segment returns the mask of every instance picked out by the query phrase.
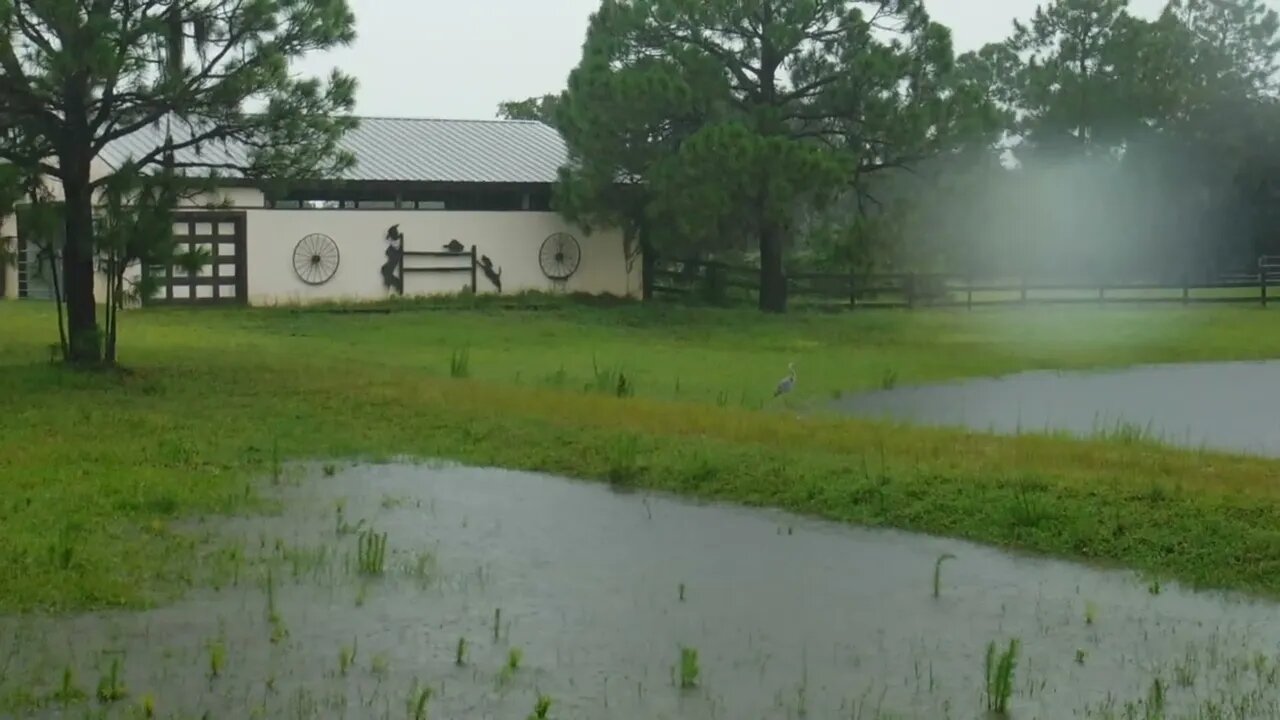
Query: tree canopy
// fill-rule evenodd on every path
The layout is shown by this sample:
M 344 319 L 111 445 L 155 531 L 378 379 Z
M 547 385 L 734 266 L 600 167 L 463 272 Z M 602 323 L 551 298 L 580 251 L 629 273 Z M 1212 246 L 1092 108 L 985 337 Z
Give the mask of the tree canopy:
M 559 94 L 547 94 L 522 100 L 499 103 L 498 117 L 510 120 L 529 120 L 542 122 L 554 127 L 556 123 L 556 114 L 560 98 Z
M 788 240 L 809 210 L 859 188 L 867 175 L 887 168 L 900 167 L 950 147 L 958 135 L 988 124 L 996 116 L 991 106 L 956 66 L 948 30 L 930 21 L 921 4 L 913 0 L 714 0 L 606 0 L 592 20 L 581 63 L 572 75 L 560 117 L 574 160 L 563 181 L 571 208 L 601 209 L 664 227 L 663 236 L 708 250 L 752 241 L 760 256 L 762 310 L 786 310 L 784 255 Z M 621 177 L 638 187 L 624 192 L 604 189 Z
M 118 178 L 160 177 L 166 171 L 171 182 L 183 183 L 182 176 L 214 172 L 280 179 L 330 174 L 352 163 L 352 157 L 338 150 L 338 140 L 355 122 L 348 115 L 354 104 L 355 81 L 337 71 L 324 81 L 291 75 L 290 64 L 307 53 L 346 44 L 354 38 L 354 19 L 345 0 L 0 0 L 0 128 L 0 159 L 56 181 L 65 202 L 65 237 L 61 262 L 68 319 L 69 361 L 99 363 L 105 350 L 94 303 L 95 260 L 101 249 L 95 234 L 94 198 Z M 158 125 L 166 138 L 143 148 L 115 170 L 95 177 L 90 168 L 107 146 Z M 215 159 L 201 151 L 220 143 L 234 143 L 248 149 L 240 160 Z
M 730 252 L 759 253 L 761 309 L 786 308 L 785 256 L 803 251 L 843 266 L 888 262 L 1027 272 L 1032 259 L 1063 272 L 1096 270 L 1126 251 L 1139 266 L 1157 256 L 1172 269 L 1245 252 L 1242 237 L 1265 232 L 1280 174 L 1277 97 L 1280 21 L 1263 0 L 1172 0 L 1158 17 L 1136 17 L 1125 0 L 1048 0 L 1011 27 L 1007 39 L 956 57 L 948 30 L 933 22 L 917 0 L 605 0 L 591 21 L 582 56 L 563 94 L 503 105 L 505 117 L 548 117 L 564 134 L 572 156 L 556 192 L 559 210 L 579 222 L 621 223 L 647 256 L 687 257 Z M 1117 253 L 1085 263 L 1092 248 Z M 1064 252 L 1083 262 L 1061 263 Z M 1043 254 L 1036 244 L 1057 246 Z

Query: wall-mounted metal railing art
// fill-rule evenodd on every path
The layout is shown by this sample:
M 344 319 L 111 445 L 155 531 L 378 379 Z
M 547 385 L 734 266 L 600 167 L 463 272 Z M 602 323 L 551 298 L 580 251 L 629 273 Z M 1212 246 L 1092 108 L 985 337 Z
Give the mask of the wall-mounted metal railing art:
M 498 291 L 502 291 L 501 268 L 496 268 L 488 256 L 479 254 L 476 244 L 468 248 L 456 239 L 444 244 L 441 250 L 429 251 L 411 251 L 405 249 L 405 236 L 397 224 L 388 229 L 385 238 L 388 243 L 386 252 L 387 258 L 381 269 L 384 286 L 404 296 L 404 281 L 407 273 L 457 274 L 466 273 L 470 275 L 469 292 L 477 292 L 478 275 L 481 271 Z M 433 264 L 406 266 L 406 260 L 434 260 Z M 439 264 L 443 260 L 452 260 L 455 264 Z

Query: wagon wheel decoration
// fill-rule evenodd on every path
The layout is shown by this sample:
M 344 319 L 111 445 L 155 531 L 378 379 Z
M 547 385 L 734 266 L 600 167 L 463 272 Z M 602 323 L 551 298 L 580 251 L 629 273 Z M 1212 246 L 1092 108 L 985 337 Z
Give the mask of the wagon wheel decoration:
M 577 241 L 571 234 L 560 232 L 551 235 L 543 242 L 539 254 L 540 267 L 545 276 L 552 280 L 561 281 L 566 280 L 576 272 L 581 261 L 580 247 Z
M 308 285 L 321 285 L 329 281 L 337 272 L 340 262 L 339 248 L 333 239 L 326 235 L 316 233 L 308 235 L 298 242 L 293 252 L 293 266 L 299 278 Z

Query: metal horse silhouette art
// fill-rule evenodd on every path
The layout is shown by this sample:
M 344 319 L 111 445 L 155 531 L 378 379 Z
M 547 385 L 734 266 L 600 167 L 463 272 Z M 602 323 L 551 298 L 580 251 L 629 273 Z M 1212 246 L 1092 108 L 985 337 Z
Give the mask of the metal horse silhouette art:
M 381 268 L 384 286 L 390 289 L 396 290 L 399 294 L 403 295 L 403 276 L 396 274 L 401 265 L 404 252 L 404 236 L 398 224 L 390 227 L 387 231 L 385 239 L 389 244 L 386 251 L 387 260 Z
M 453 253 L 462 253 L 465 249 L 464 245 L 456 239 L 452 239 L 451 241 L 443 246 L 444 250 Z
M 487 255 L 481 255 L 479 262 L 480 267 L 486 276 L 494 285 L 500 294 L 502 291 L 501 276 L 502 272 L 500 268 L 495 269 L 491 260 Z

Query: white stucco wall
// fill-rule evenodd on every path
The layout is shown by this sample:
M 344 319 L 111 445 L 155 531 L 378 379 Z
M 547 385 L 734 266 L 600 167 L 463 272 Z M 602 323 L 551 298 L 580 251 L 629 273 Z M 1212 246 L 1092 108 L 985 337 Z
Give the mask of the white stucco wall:
M 532 290 L 637 295 L 640 289 L 639 262 L 627 273 L 621 231 L 596 231 L 591 236 L 566 223 L 558 214 L 545 212 L 380 211 L 368 210 L 260 210 L 247 212 L 247 267 L 250 304 L 258 305 L 287 304 L 326 301 L 365 301 L 385 298 L 393 294 L 384 287 L 380 268 L 386 261 L 387 229 L 398 224 L 407 251 L 439 251 L 453 239 L 489 258 L 501 272 L 503 295 Z M 311 286 L 301 281 L 293 269 L 293 249 L 302 238 L 316 232 L 332 237 L 342 257 L 336 275 L 325 285 Z M 557 231 L 573 234 L 581 248 L 581 262 L 576 273 L 561 288 L 543 275 L 537 255 L 544 240 Z M 405 296 L 457 293 L 470 283 L 470 274 L 405 273 Z M 464 266 L 466 258 L 405 258 L 406 268 Z M 476 271 L 480 294 L 497 292 L 482 271 Z
M 265 210 L 263 192 L 251 188 L 221 188 L 217 197 L 194 199 L 185 205 L 198 206 L 227 199 L 234 210 L 245 212 L 247 232 L 246 251 L 249 303 L 256 305 L 298 304 L 323 301 L 363 301 L 385 299 L 394 293 L 384 287 L 380 268 L 386 261 L 386 232 L 393 225 L 399 225 L 408 251 L 439 251 L 453 239 L 489 258 L 502 272 L 502 294 L 537 291 L 639 296 L 641 284 L 640 262 L 636 260 L 628 273 L 621 231 L 599 229 L 589 235 L 552 212 L 489 212 L 386 210 Z M 330 236 L 340 249 L 341 261 L 336 275 L 325 285 L 311 286 L 301 281 L 293 269 L 293 252 L 298 241 L 312 232 Z M 558 285 L 545 277 L 540 267 L 538 254 L 544 240 L 556 232 L 566 232 L 578 239 L 582 257 L 577 272 L 566 282 Z M 470 273 L 405 273 L 405 296 L 457 293 L 470 284 Z M 470 255 L 457 258 L 406 258 L 406 267 L 463 266 Z M 17 270 L 12 264 L 6 270 L 5 293 L 10 297 L 17 296 Z M 480 294 L 497 292 L 482 271 L 476 270 Z M 107 279 L 99 274 L 94 285 L 98 302 L 105 302 Z M 9 219 L 0 229 L 0 234 L 17 235 L 16 219 Z M 55 182 L 50 189 L 59 197 L 61 189 Z M 140 270 L 135 267 L 128 274 L 132 279 Z
M 219 188 L 217 191 L 188 199 L 182 203 L 182 207 L 207 207 L 212 204 L 234 208 L 262 209 L 265 204 L 265 197 L 262 191 L 251 188 Z M 18 290 L 17 266 L 12 263 L 3 271 L 7 274 L 4 286 L 5 297 L 16 298 Z M 100 304 L 105 302 L 108 283 L 105 275 L 98 273 L 95 279 L 95 297 Z M 0 237 L 11 236 L 16 237 L 18 231 L 16 218 L 10 217 L 0 221 Z M 46 185 L 55 201 L 61 200 L 63 195 L 61 183 L 53 179 L 47 179 Z M 136 281 L 140 273 L 140 267 L 136 265 L 126 272 L 126 278 L 131 282 Z M 95 161 L 93 177 L 99 177 L 109 169 L 99 161 Z M 11 248 L 16 251 L 16 239 Z

